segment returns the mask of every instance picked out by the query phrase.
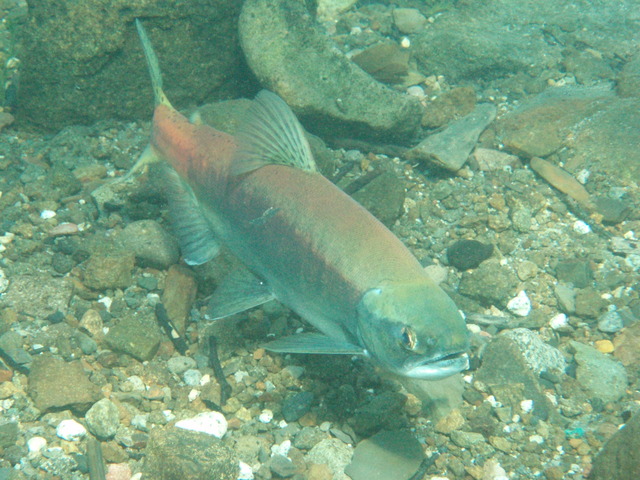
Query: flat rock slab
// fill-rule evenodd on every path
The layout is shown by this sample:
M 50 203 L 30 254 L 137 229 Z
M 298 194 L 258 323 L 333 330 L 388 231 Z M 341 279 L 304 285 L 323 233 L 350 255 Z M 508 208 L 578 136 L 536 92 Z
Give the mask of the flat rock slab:
M 151 360 L 159 348 L 162 337 L 158 326 L 153 315 L 140 313 L 136 315 L 128 315 L 121 319 L 117 325 L 111 328 L 105 338 L 106 342 L 112 350 L 129 355 L 141 361 Z
M 477 142 L 480 135 L 495 118 L 496 114 L 496 107 L 492 104 L 478 104 L 471 113 L 449 125 L 445 130 L 429 136 L 412 149 L 407 152 L 406 157 L 411 160 L 433 161 L 442 167 L 452 171 L 457 171 L 464 165 Z
M 574 357 L 577 364 L 576 378 L 579 383 L 589 392 L 590 396 L 598 398 L 605 402 L 614 402 L 620 399 L 625 393 L 628 383 L 628 378 L 624 366 L 619 362 L 602 353 L 590 346 L 575 341 L 571 341 L 571 346 L 575 351 Z
M 61 278 L 53 277 L 46 273 L 36 273 L 11 276 L 8 290 L 0 297 L 0 307 L 9 307 L 18 312 L 40 319 L 44 318 L 58 311 L 66 312 L 73 293 L 72 282 L 67 278 Z
M 102 396 L 99 387 L 90 381 L 80 362 L 69 362 L 47 355 L 43 355 L 35 358 L 32 363 L 29 375 L 29 385 L 28 392 L 38 409 L 43 412 L 67 409 L 71 409 L 78 413 L 84 413 Z
M 239 24 L 240 40 L 247 62 L 262 85 L 281 96 L 311 130 L 321 135 L 356 138 L 360 137 L 401 141 L 409 138 L 416 132 L 424 109 L 417 99 L 397 92 L 378 82 L 335 49 L 326 35 L 322 33 L 302 2 L 295 0 L 248 0 L 244 2 Z
M 371 437 L 362 441 L 356 446 L 352 461 L 345 471 L 353 480 L 407 480 L 417 471 L 424 456 L 422 448 L 416 437 L 406 431 L 382 431 Z

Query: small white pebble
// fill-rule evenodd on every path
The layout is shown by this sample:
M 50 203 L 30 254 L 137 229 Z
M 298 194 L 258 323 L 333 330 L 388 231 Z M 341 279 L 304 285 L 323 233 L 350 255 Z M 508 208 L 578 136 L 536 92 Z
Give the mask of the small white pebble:
M 27 442 L 27 446 L 30 453 L 38 453 L 48 444 L 45 438 L 37 436 L 30 438 Z
M 200 391 L 196 390 L 197 389 L 193 389 L 189 392 L 188 396 L 188 400 L 191 402 L 195 401 L 200 395 Z
M 549 324 L 553 330 L 564 328 L 569 325 L 568 317 L 563 313 L 561 313 L 556 315 L 550 319 Z
M 202 374 L 199 370 L 195 369 L 187 369 L 183 375 L 183 379 L 186 385 L 191 386 L 196 386 L 200 385 L 200 382 L 202 378 Z
M 534 403 L 532 399 L 527 399 L 520 402 L 520 406 L 523 412 L 528 413 L 532 411 Z
M 204 374 L 206 375 L 203 375 L 200 381 L 200 386 L 204 386 L 210 383 L 211 382 L 211 378 L 209 374 Z
M 56 435 L 61 438 L 68 441 L 76 441 L 83 437 L 88 433 L 85 427 L 78 422 L 72 419 L 68 419 L 66 420 L 62 420 L 58 425 L 56 429 Z
M 531 302 L 524 290 L 522 290 L 513 298 L 508 302 L 507 307 L 508 310 L 515 315 L 523 317 L 527 316 L 531 310 Z
M 411 42 L 409 38 L 407 37 L 403 37 L 400 43 L 401 47 L 404 48 L 408 48 L 411 46 Z
M 417 85 L 414 85 L 407 88 L 406 93 L 411 96 L 415 96 L 416 97 L 421 98 L 425 97 L 425 93 L 422 87 L 421 87 Z
M 502 404 L 496 400 L 496 398 L 492 395 L 490 395 L 484 400 L 487 401 L 492 407 L 497 408 L 502 406 Z
M 98 303 L 102 303 L 105 307 L 107 311 L 109 311 L 113 301 L 113 299 L 107 296 L 104 296 L 98 300 Z
M 130 480 L 141 480 L 142 478 L 142 472 L 138 472 L 132 476 Z
M 529 441 L 533 443 L 541 444 L 544 443 L 544 438 L 540 435 L 534 434 L 529 437 Z
M 322 431 L 327 432 L 329 431 L 331 427 L 331 423 L 326 421 L 324 423 L 323 421 L 319 427 L 319 429 Z
M 266 424 L 270 423 L 273 418 L 273 413 L 272 411 L 268 409 L 264 409 L 259 416 L 259 421 Z
M 162 411 L 162 413 L 166 421 L 169 422 L 173 421 L 175 418 L 175 416 L 172 411 L 167 409 L 167 410 Z
M 591 229 L 589 225 L 583 221 L 579 220 L 573 224 L 573 230 L 576 232 L 580 234 L 586 234 L 591 233 Z
M 55 211 L 49 210 L 44 210 L 40 213 L 40 217 L 43 219 L 50 219 L 56 216 L 57 215 Z
M 15 236 L 15 234 L 11 232 L 7 232 L 1 236 L 0 237 L 0 244 L 5 245 L 9 244 L 14 240 Z
M 242 381 L 245 377 L 249 376 L 248 372 L 244 371 L 238 371 L 234 373 L 234 378 L 237 384 L 238 383 L 242 383 Z
M 576 176 L 576 178 L 580 183 L 584 185 L 587 183 L 590 176 L 590 171 L 586 169 L 582 169 Z
M 253 480 L 254 478 L 253 469 L 247 464 L 241 461 L 239 461 L 239 472 L 237 480 Z
M 289 440 L 285 440 L 280 445 L 276 444 L 271 447 L 271 454 L 274 455 L 281 455 L 285 457 L 287 457 L 290 449 L 291 447 L 291 441 Z
M 223 414 L 219 412 L 212 411 L 198 414 L 194 417 L 178 421 L 175 425 L 178 428 L 205 433 L 221 439 L 227 431 L 228 424 Z

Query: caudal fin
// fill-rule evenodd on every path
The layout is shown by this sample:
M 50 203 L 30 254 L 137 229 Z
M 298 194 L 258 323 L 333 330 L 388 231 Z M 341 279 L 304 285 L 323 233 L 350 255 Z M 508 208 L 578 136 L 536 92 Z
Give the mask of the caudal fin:
M 163 90 L 162 79 L 158 60 L 150 40 L 141 22 L 135 18 L 135 22 L 138 33 L 144 52 L 148 67 L 149 72 L 151 79 L 155 102 L 156 106 L 161 104 L 172 107 Z

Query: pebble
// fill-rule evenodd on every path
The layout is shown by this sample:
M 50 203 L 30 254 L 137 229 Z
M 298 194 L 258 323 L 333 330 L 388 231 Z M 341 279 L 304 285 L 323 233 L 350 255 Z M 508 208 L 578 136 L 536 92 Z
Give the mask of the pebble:
M 106 398 L 95 403 L 86 413 L 85 418 L 89 431 L 101 440 L 107 440 L 114 437 L 120 424 L 118 407 L 113 402 Z
M 68 441 L 76 441 L 83 437 L 87 434 L 87 431 L 83 425 L 72 419 L 67 419 L 60 422 L 56 428 L 56 435 L 61 438 Z
M 572 340 L 570 344 L 575 351 L 574 358 L 578 366 L 576 372 L 576 379 L 589 393 L 592 396 L 600 399 L 604 402 L 611 402 L 619 400 L 625 393 L 628 382 L 627 375 L 625 369 L 621 363 L 607 356 L 590 346 Z
M 549 325 L 555 330 L 559 330 L 561 331 L 565 329 L 570 326 L 568 318 L 564 313 L 560 313 L 551 318 Z
M 177 375 L 181 375 L 188 370 L 196 367 L 196 360 L 191 357 L 183 356 L 179 355 L 171 358 L 167 361 L 167 367 L 171 373 Z
M 282 405 L 282 415 L 287 422 L 292 422 L 296 421 L 306 414 L 310 409 L 315 396 L 310 392 L 300 392 L 286 398 Z
M 177 421 L 175 426 L 182 429 L 201 432 L 220 438 L 224 436 L 227 431 L 228 425 L 227 421 L 224 416 L 218 412 L 212 411 L 198 414 L 194 417 Z
M 616 333 L 621 330 L 625 326 L 624 321 L 618 311 L 614 310 L 604 313 L 598 320 L 598 329 L 603 332 L 608 333 Z
M 37 453 L 41 451 L 47 444 L 47 440 L 44 438 L 39 436 L 35 436 L 30 438 L 27 442 L 27 447 L 30 453 Z
M 282 478 L 286 478 L 294 475 L 297 469 L 294 463 L 288 458 L 282 455 L 275 455 L 271 458 L 269 467 L 272 472 L 278 477 Z
M 273 413 L 272 411 L 268 409 L 264 409 L 260 414 L 258 418 L 260 422 L 265 423 L 265 424 L 270 423 L 273 419 Z
M 573 229 L 576 233 L 583 234 L 588 234 L 592 232 L 591 227 L 585 222 L 581 220 L 577 220 L 573 225 Z
M 531 302 L 524 290 L 518 293 L 516 297 L 512 298 L 507 304 L 507 309 L 515 315 L 523 317 L 527 316 L 531 310 Z
M 99 312 L 93 309 L 88 309 L 83 315 L 80 321 L 79 327 L 89 333 L 92 337 L 97 338 L 103 338 L 103 330 L 104 326 L 103 322 L 102 317 Z
M 195 386 L 199 386 L 201 381 L 203 377 L 202 373 L 196 369 L 190 369 L 184 372 L 183 379 L 186 385 L 194 387 Z
M 254 478 L 253 470 L 250 465 L 247 464 L 241 461 L 239 463 L 239 470 L 238 479 L 236 480 L 254 480 L 255 476 Z
M 604 339 L 603 340 L 599 340 L 594 343 L 595 346 L 598 351 L 605 354 L 610 353 L 612 353 L 615 349 L 613 344 L 610 340 Z
M 0 269 L 0 294 L 5 292 L 8 288 L 9 284 L 9 280 L 6 275 L 5 271 L 1 268 Z
M 134 254 L 139 265 L 143 267 L 149 267 L 163 270 L 176 263 L 179 259 L 179 248 L 176 239 L 157 222 L 154 220 L 141 220 L 130 223 L 126 226 L 123 232 L 124 243 L 128 251 Z
M 394 23 L 400 32 L 404 34 L 411 34 L 416 33 L 423 29 L 427 23 L 427 19 L 418 9 L 412 8 L 395 8 L 392 12 Z
M 464 270 L 476 268 L 485 260 L 489 258 L 493 252 L 493 245 L 487 245 L 475 240 L 459 240 L 447 248 L 447 257 L 449 264 L 460 270 Z

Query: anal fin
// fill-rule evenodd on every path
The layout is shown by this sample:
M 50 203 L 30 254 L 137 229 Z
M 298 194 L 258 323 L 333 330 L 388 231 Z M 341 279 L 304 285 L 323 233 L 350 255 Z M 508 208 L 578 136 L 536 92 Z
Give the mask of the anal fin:
M 240 268 L 227 276 L 215 291 L 210 300 L 208 314 L 209 318 L 213 320 L 226 317 L 249 309 L 263 304 L 275 298 L 268 285 L 245 268 Z

